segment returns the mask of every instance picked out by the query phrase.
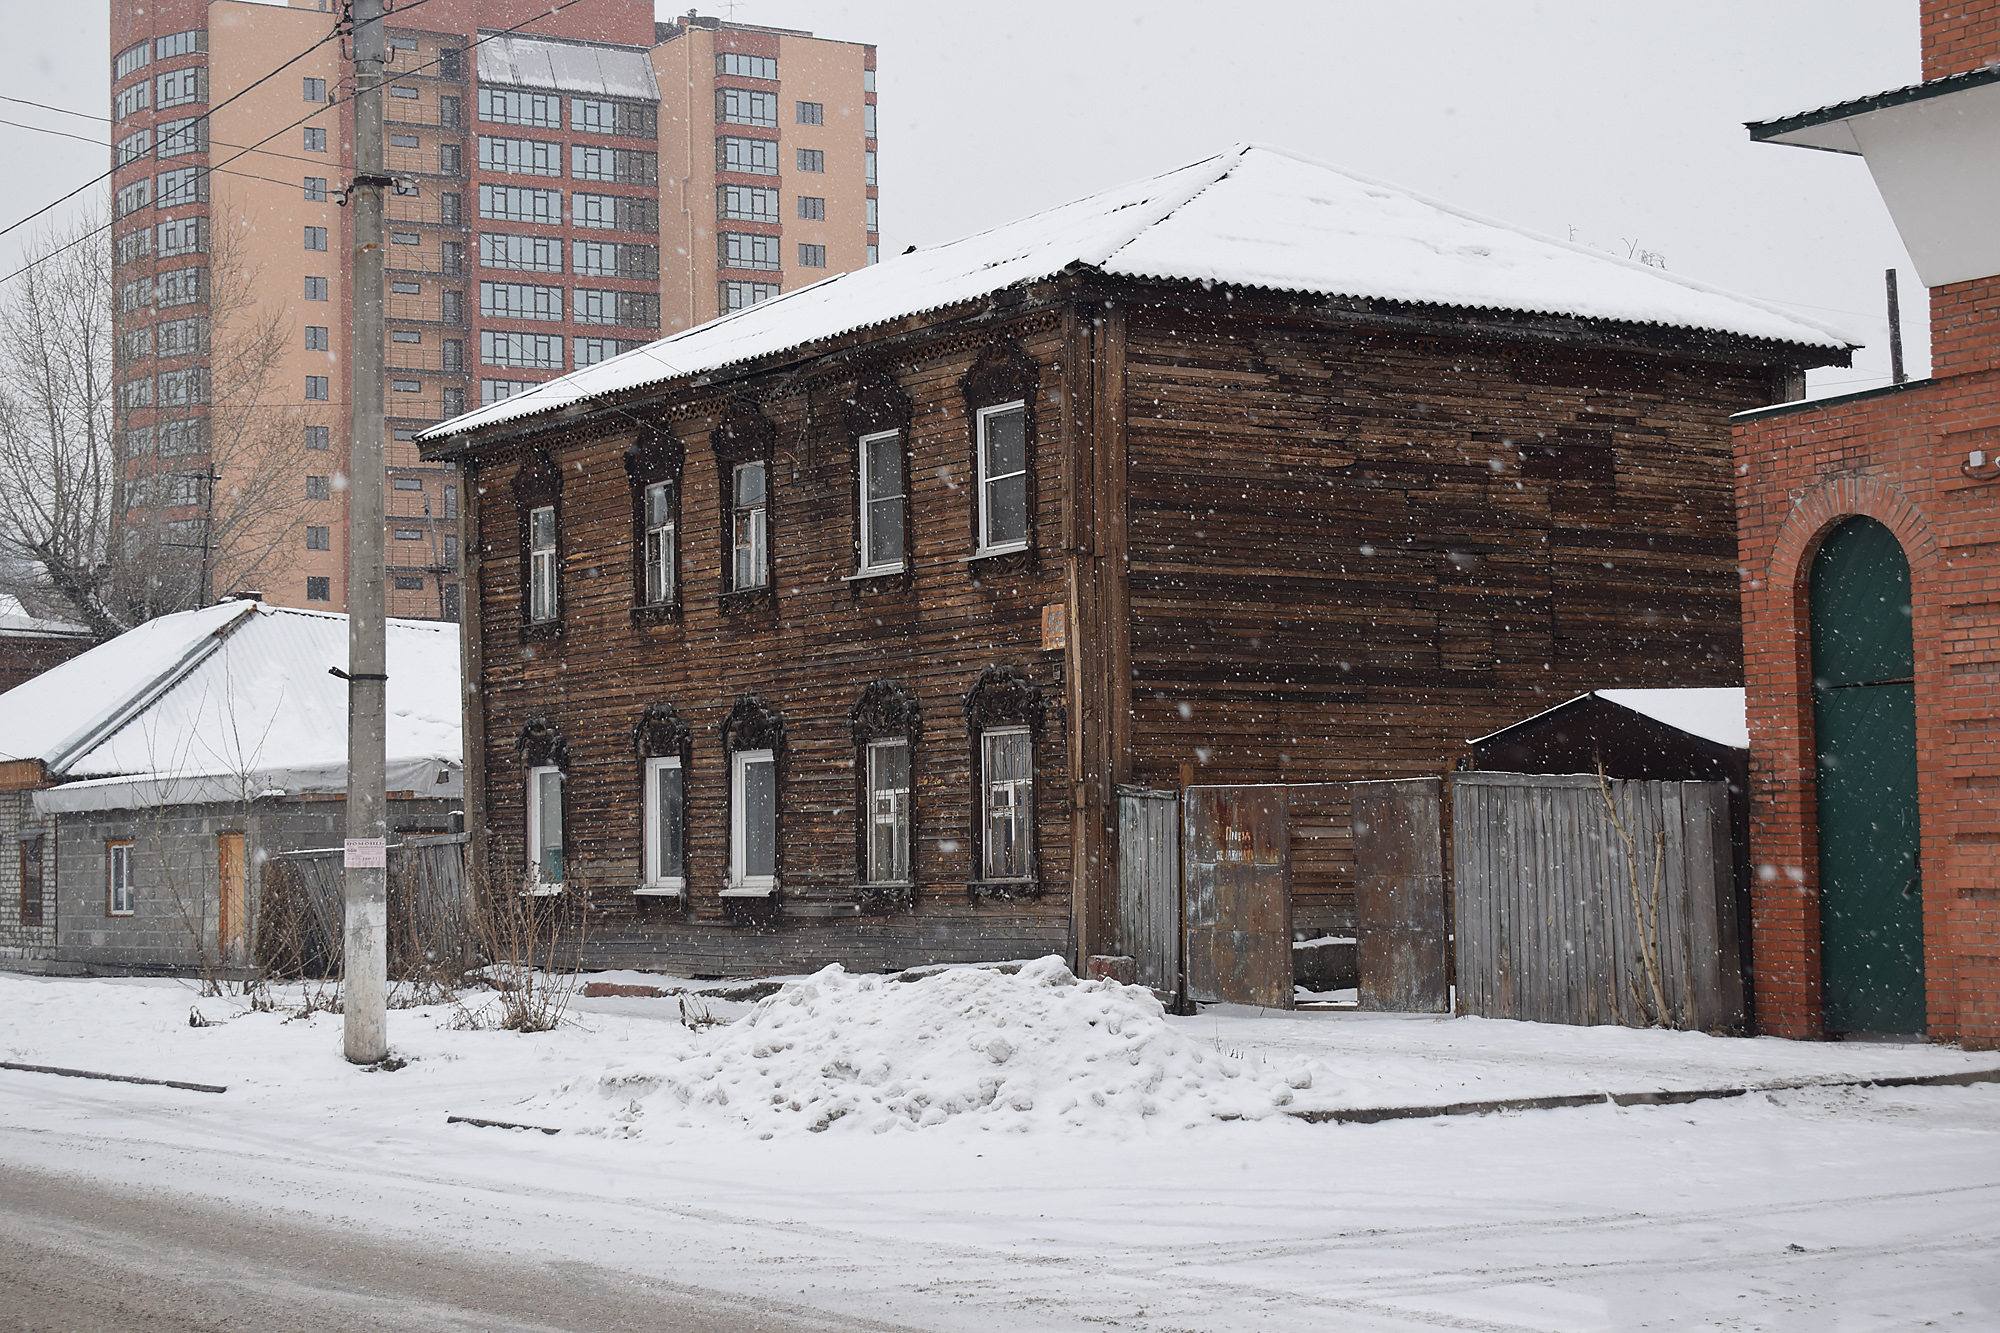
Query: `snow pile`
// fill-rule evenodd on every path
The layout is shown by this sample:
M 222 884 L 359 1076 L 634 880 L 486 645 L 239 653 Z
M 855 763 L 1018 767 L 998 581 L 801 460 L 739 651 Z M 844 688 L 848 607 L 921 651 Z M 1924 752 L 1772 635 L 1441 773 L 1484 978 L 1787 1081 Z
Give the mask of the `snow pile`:
M 1284 1069 L 1252 1064 L 1170 1027 L 1161 1004 L 1144 988 L 1074 978 L 1057 956 L 1026 963 L 1015 975 L 982 968 L 953 969 L 915 981 L 848 973 L 834 965 L 767 998 L 732 1025 L 704 1030 L 703 1048 L 662 1072 L 628 1066 L 569 1083 L 541 1106 L 549 1113 L 627 1133 L 721 1121 L 742 1125 L 764 1136 L 836 1128 L 850 1132 L 924 1128 L 952 1122 L 993 1130 L 1204 1123 L 1218 1116 L 1262 1117 L 1292 1103 L 1294 1089 L 1311 1087 L 1312 1075 L 1302 1061 Z

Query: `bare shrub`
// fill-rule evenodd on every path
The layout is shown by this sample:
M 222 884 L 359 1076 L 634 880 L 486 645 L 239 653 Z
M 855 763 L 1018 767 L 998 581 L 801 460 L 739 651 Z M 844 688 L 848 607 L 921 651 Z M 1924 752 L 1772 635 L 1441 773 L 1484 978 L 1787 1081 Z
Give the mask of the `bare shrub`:
M 524 1032 L 549 1031 L 559 1025 L 580 987 L 586 921 L 584 889 L 574 875 L 559 893 L 539 889 L 526 882 L 476 885 L 473 895 L 473 920 L 487 964 L 483 975 L 498 997 L 497 1015 L 462 1005 L 455 1024 L 462 1027 L 495 1027 Z

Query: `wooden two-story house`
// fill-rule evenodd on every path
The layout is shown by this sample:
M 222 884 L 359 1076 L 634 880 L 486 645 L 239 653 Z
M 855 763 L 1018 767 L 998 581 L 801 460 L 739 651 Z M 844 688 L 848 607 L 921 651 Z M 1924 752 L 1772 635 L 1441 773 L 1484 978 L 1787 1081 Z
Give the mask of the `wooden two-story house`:
M 1468 738 L 1596 686 L 1732 686 L 1742 679 L 1729 414 L 1799 395 L 1806 366 L 1846 363 L 1845 341 L 1792 315 L 1604 254 L 1518 231 L 1276 149 L 1242 147 L 1176 171 L 796 291 L 484 406 L 425 434 L 426 456 L 457 462 L 465 476 L 468 817 L 487 884 L 558 883 L 588 897 L 593 960 L 704 973 L 1098 952 L 1109 941 L 1119 784 L 1332 781 L 1437 772 Z M 1297 897 L 1298 930 L 1336 923 L 1338 893 Z

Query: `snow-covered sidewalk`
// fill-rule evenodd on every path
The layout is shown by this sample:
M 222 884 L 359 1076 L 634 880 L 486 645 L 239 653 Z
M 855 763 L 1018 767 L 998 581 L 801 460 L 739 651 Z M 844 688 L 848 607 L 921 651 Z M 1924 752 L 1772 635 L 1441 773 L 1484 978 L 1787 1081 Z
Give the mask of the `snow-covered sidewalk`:
M 1132 995 L 1031 968 L 1002 986 L 963 971 L 916 984 L 830 974 L 753 1005 L 709 1000 L 689 1009 L 726 1022 L 688 1025 L 678 998 L 582 999 L 568 1028 L 545 1034 L 454 1030 L 449 1007 L 392 1012 L 391 1044 L 411 1062 L 397 1072 L 355 1070 L 339 1058 L 339 1017 L 247 1012 L 174 982 L 0 977 L 0 1060 L 224 1085 L 222 1096 L 0 1070 L 0 1161 L 262 1207 L 460 1250 L 589 1263 L 901 1328 L 1138 1328 L 1849 1328 L 1999 1325 L 2000 1087 L 1788 1091 L 1682 1107 L 1584 1109 L 1364 1126 L 1304 1125 L 1286 1111 L 1926 1075 L 2000 1065 L 2000 1058 L 1936 1047 L 1833 1045 L 1332 1012 L 1159 1017 Z M 556 1137 L 446 1124 L 452 1113 L 561 1127 Z M 189 1027 L 191 1007 L 218 1026 Z

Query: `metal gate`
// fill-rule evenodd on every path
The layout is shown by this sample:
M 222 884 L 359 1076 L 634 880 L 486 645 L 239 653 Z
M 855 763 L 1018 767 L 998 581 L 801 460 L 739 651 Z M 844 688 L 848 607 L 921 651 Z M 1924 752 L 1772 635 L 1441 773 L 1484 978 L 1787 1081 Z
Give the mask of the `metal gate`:
M 1230 1002 L 1288 1009 L 1292 1004 L 1288 795 L 1284 786 L 1188 787 L 1184 793 L 1183 819 L 1185 879 L 1183 923 L 1187 997 L 1198 1002 Z
M 1448 927 L 1441 833 L 1441 782 L 1436 779 L 1356 782 L 1352 786 L 1351 822 L 1354 852 L 1360 1008 L 1369 1010 L 1436 1013 L 1449 1012 Z
M 1117 902 L 1117 950 L 1135 962 L 1135 981 L 1169 998 L 1178 994 L 1181 968 L 1181 896 L 1179 802 L 1174 793 L 1129 786 L 1118 787 L 1119 872 Z

